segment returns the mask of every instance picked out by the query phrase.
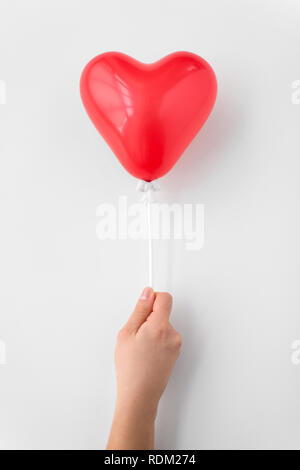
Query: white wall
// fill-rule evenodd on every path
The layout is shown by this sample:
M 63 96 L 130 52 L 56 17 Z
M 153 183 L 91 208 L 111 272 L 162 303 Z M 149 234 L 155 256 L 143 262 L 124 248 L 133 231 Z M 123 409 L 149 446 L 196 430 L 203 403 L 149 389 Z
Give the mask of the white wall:
M 300 77 L 300 2 L 296 0 L 204 0 L 100 1 L 82 0 L 20 1 L 0 0 L 0 79 L 6 83 L 6 104 L 0 104 L 0 207 L 1 213 L 0 276 L 0 337 L 6 357 L 0 361 L 0 445 L 4 448 L 104 448 L 111 420 L 115 393 L 113 354 L 116 333 L 129 314 L 146 280 L 146 249 L 144 241 L 99 241 L 96 236 L 96 207 L 103 202 L 115 203 L 121 194 L 136 202 L 135 180 L 126 173 L 86 117 L 79 97 L 78 83 L 82 67 L 96 54 L 109 50 L 121 50 L 143 61 L 154 61 L 174 50 L 188 50 L 200 54 L 214 66 L 219 82 L 218 100 L 211 118 L 173 170 L 161 181 L 163 201 L 205 203 L 205 243 L 202 251 L 187 251 L 183 241 L 156 242 L 156 277 L 158 289 L 169 289 L 174 295 L 173 323 L 183 336 L 184 348 L 160 407 L 156 439 L 158 448 L 200 449 L 223 448 L 300 448 L 300 367 L 291 363 L 291 343 L 300 337 L 300 258 L 299 239 L 300 105 L 292 104 L 292 83 Z

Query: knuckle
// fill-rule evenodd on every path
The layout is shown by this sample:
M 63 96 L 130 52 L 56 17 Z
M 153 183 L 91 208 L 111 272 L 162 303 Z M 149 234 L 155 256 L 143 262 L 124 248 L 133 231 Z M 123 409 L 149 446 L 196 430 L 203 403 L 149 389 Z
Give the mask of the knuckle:
M 181 335 L 174 330 L 172 332 L 171 341 L 172 347 L 176 350 L 180 350 L 182 345 L 182 339 Z
M 178 333 L 176 333 L 175 338 L 175 343 L 179 350 L 182 346 L 183 342 L 181 335 Z
M 182 345 L 183 342 L 182 337 L 174 328 L 170 323 L 170 333 L 171 343 L 172 343 L 174 347 L 180 349 Z

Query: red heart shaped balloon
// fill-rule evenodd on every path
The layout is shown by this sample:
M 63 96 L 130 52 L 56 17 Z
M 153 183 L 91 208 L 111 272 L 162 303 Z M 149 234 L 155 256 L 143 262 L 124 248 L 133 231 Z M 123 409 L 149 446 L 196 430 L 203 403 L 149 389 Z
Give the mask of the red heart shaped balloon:
M 215 74 L 209 64 L 199 56 L 186 52 L 178 52 L 171 54 L 152 64 L 144 64 L 124 54 L 116 52 L 108 52 L 98 56 L 89 62 L 82 73 L 80 86 L 82 100 L 90 118 L 126 170 L 134 176 L 145 181 L 151 181 L 164 175 L 171 169 L 205 122 L 215 102 L 217 87 Z

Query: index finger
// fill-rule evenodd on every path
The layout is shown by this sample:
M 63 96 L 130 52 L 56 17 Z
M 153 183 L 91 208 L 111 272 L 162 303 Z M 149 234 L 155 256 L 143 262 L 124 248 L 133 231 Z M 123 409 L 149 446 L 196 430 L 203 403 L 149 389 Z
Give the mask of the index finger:
M 137 332 L 138 330 L 152 312 L 155 295 L 152 288 L 146 287 L 143 291 L 140 297 L 132 314 L 128 320 L 125 326 L 129 331 L 133 332 Z
M 155 300 L 153 306 L 153 311 L 151 315 L 151 319 L 163 322 L 168 321 L 171 313 L 173 300 L 171 294 L 170 294 L 166 292 L 158 292 L 157 291 Z

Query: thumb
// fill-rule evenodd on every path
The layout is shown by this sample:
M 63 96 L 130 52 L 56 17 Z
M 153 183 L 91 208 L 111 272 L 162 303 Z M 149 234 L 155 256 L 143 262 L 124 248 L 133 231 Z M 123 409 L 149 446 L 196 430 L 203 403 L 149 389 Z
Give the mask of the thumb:
M 141 326 L 146 320 L 149 315 L 153 309 L 153 305 L 155 297 L 152 287 L 145 287 L 140 297 L 132 314 L 126 323 L 125 328 L 132 332 L 136 333 Z

